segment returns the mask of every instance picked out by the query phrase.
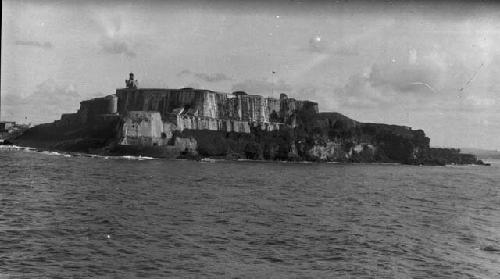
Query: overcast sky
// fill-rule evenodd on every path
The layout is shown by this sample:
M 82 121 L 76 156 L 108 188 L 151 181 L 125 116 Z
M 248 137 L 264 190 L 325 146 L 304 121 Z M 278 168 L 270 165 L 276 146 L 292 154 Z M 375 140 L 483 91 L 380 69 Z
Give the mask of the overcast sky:
M 1 68 L 2 119 L 36 123 L 52 121 L 59 118 L 61 113 L 76 111 L 81 100 L 114 93 L 115 88 L 123 87 L 129 72 L 134 72 L 141 87 L 194 87 L 229 92 L 241 90 L 251 93 L 277 97 L 282 91 L 295 98 L 317 101 L 321 111 L 337 111 L 362 122 L 380 122 L 410 126 L 416 129 L 424 129 L 434 146 L 474 147 L 500 149 L 500 84 L 496 81 L 500 76 L 500 5 L 485 3 L 468 4 L 457 2 L 434 4 L 427 2 L 412 2 L 377 4 L 366 2 L 335 2 L 279 1 L 247 2 L 209 1 L 201 2 L 127 1 L 2 1 L 2 45 Z

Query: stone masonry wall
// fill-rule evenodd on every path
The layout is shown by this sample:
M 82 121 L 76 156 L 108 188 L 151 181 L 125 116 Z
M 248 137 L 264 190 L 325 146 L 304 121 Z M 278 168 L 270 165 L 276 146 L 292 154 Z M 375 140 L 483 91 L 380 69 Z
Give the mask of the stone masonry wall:
M 116 94 L 118 98 L 118 112 L 123 115 L 128 111 L 156 111 L 160 113 L 163 119 L 168 119 L 169 115 L 176 109 L 182 109 L 192 116 L 205 117 L 217 119 L 232 120 L 263 123 L 273 122 L 282 123 L 292 123 L 297 110 L 313 107 L 314 113 L 318 112 L 317 104 L 306 101 L 299 101 L 292 98 L 284 98 L 280 99 L 270 98 L 265 98 L 259 95 L 238 95 L 236 96 L 223 93 L 206 90 L 186 88 L 184 89 L 117 89 Z M 305 106 L 306 102 L 314 105 L 312 106 Z
M 168 140 L 164 131 L 164 124 L 159 113 L 158 112 L 136 111 L 130 111 L 124 119 L 122 134 L 123 135 L 120 144 L 127 145 L 166 145 Z
M 313 113 L 317 113 L 317 104 L 305 101 L 298 101 L 292 98 L 265 98 L 259 95 L 248 95 L 244 94 L 232 95 L 206 90 L 186 88 L 182 89 L 117 89 L 116 95 L 118 99 L 117 109 L 120 115 L 124 116 L 123 137 L 122 144 L 155 145 L 165 145 L 173 136 L 173 130 L 207 130 L 244 133 L 251 133 L 251 127 L 259 127 L 263 130 L 270 131 L 280 130 L 284 125 L 294 126 L 297 110 L 304 109 L 312 109 Z

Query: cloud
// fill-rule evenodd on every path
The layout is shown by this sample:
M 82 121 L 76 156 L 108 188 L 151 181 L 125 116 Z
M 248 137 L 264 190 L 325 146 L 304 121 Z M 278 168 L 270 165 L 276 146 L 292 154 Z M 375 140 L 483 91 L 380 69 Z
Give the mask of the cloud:
M 247 79 L 247 80 L 237 83 L 232 86 L 232 91 L 244 91 L 249 94 L 258 94 L 266 96 L 270 96 L 274 93 L 288 93 L 293 89 L 290 85 L 286 83 L 282 80 L 280 80 L 276 83 L 273 83 L 266 80 L 255 80 Z
M 370 82 L 370 78 L 365 74 L 356 74 L 351 76 L 345 85 L 336 89 L 334 98 L 337 100 L 337 106 L 340 107 L 361 108 L 372 108 L 384 106 L 389 106 L 394 96 L 393 92 L 390 90 L 381 90 L 377 88 Z
M 446 70 L 432 61 L 421 60 L 417 63 L 415 58 L 409 59 L 401 59 L 397 58 L 384 62 L 379 61 L 366 68 L 363 72 L 352 74 L 344 86 L 336 88 L 334 96 L 337 100 L 337 108 L 346 107 L 360 109 L 374 108 L 383 109 L 388 109 L 393 107 L 420 108 L 426 107 L 430 104 L 434 105 L 442 102 L 436 102 L 445 97 L 441 94 L 441 88 Z
M 461 104 L 462 104 L 473 109 L 478 109 L 495 108 L 497 103 L 497 101 L 493 98 L 489 97 L 485 97 L 473 95 L 468 95 L 470 96 L 466 96 L 462 101 L 461 99 Z
M 356 47 L 340 47 L 332 52 L 334 53 L 334 54 L 342 56 L 357 56 L 359 55 L 359 51 L 354 48 Z
M 322 53 L 329 49 L 326 43 L 323 38 L 319 35 L 316 35 L 309 39 L 308 49 L 307 50 L 311 52 L 318 52 Z
M 38 85 L 33 93 L 23 97 L 18 95 L 7 94 L 2 101 L 3 111 L 5 118 L 21 122 L 28 122 L 37 123 L 50 122 L 54 120 L 59 119 L 62 113 L 76 112 L 79 106 L 80 101 L 82 101 L 82 96 L 76 92 L 72 85 L 66 86 L 62 86 L 50 79 Z
M 215 82 L 226 81 L 231 80 L 231 78 L 222 73 L 216 73 L 211 75 L 202 73 L 196 73 L 195 76 L 200 79 L 209 82 Z
M 100 43 L 101 50 L 103 53 L 110 54 L 124 54 L 130 57 L 136 57 L 136 52 L 132 50 L 128 42 L 127 41 L 116 38 L 108 38 L 104 37 L 106 38 L 101 39 L 99 43 Z
M 121 15 L 112 16 L 104 12 L 96 12 L 89 16 L 98 27 L 97 31 L 99 35 L 98 45 L 101 53 L 112 55 L 125 55 L 132 58 L 136 57 L 137 53 L 135 49 L 142 42 L 137 38 L 138 34 L 123 20 Z
M 434 93 L 436 93 L 435 89 L 433 88 L 428 84 L 424 82 L 414 82 L 410 83 L 410 85 L 419 86 L 423 86 L 428 89 Z
M 341 56 L 358 56 L 359 54 L 358 46 L 353 44 L 349 42 L 339 41 L 329 42 L 326 38 L 319 35 L 315 35 L 309 39 L 307 47 L 300 48 L 300 50 L 311 53 L 322 54 L 327 54 Z
M 299 51 L 313 53 L 330 53 L 332 49 L 332 46 L 328 44 L 326 40 L 322 37 L 319 35 L 315 35 L 311 37 L 310 37 L 306 46 L 303 45 L 298 48 Z
M 46 42 L 32 41 L 27 41 L 19 40 L 15 42 L 15 45 L 24 46 L 41 48 L 46 49 L 52 49 L 53 47 L 52 43 L 47 41 Z
M 183 70 L 178 73 L 177 72 L 177 77 L 181 77 L 185 75 L 189 75 L 193 73 L 192 72 L 186 69 Z
M 441 77 L 443 73 L 442 69 L 435 65 L 426 63 L 422 64 L 409 64 L 406 62 L 400 63 L 396 62 L 385 63 L 385 65 L 380 65 L 376 64 L 372 65 L 368 80 L 373 87 L 382 88 L 389 88 L 397 92 L 413 94 L 422 94 L 435 93 L 436 85 L 440 84 Z
M 177 77 L 190 76 L 192 76 L 203 81 L 208 82 L 215 82 L 228 81 L 233 79 L 229 77 L 223 73 L 212 73 L 214 74 L 198 73 L 192 72 L 189 70 L 185 69 L 178 73 L 177 72 Z
M 481 90 L 464 92 L 459 92 L 457 88 L 461 86 L 462 74 L 453 75 L 452 69 L 435 60 L 422 58 L 416 59 L 414 52 L 410 50 L 410 59 L 394 59 L 385 63 L 378 62 L 373 64 L 362 73 L 354 73 L 343 86 L 337 87 L 334 93 L 338 108 L 347 107 L 361 109 L 371 108 L 382 109 L 389 109 L 397 107 L 403 107 L 407 109 L 425 111 L 433 110 L 446 111 L 473 111 L 486 109 L 491 110 L 499 103 L 500 98 L 496 98 L 491 92 Z
M 190 88 L 201 88 L 200 84 L 199 84 L 195 82 L 191 82 L 193 83 L 189 83 L 185 86 L 183 87 Z
M 302 79 L 307 75 L 312 73 L 313 74 L 317 73 L 316 67 L 317 68 L 322 65 L 324 65 L 331 59 L 331 55 L 330 54 L 322 53 L 316 53 L 309 59 L 305 60 L 292 74 L 290 77 L 293 80 Z

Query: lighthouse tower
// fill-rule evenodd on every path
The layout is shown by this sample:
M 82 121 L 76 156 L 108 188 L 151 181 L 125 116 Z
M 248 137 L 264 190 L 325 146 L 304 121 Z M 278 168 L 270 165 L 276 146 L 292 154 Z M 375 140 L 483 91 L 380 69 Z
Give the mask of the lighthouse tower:
M 129 74 L 129 79 L 127 80 L 125 80 L 126 86 L 126 88 L 135 89 L 139 88 L 138 87 L 138 81 L 134 79 L 134 74 L 132 73 Z

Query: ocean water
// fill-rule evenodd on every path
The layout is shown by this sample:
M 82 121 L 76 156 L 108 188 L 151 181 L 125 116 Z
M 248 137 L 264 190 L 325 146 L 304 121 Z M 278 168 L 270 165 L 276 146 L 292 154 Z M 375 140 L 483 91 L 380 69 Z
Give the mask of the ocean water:
M 467 166 L 429 167 L 371 164 L 314 164 L 216 161 L 216 163 L 173 160 L 146 160 L 142 158 L 114 158 L 73 156 L 55 153 L 3 149 L 0 154 L 0 278 L 86 278 L 375 278 L 500 278 L 500 162 L 494 162 L 491 167 Z

